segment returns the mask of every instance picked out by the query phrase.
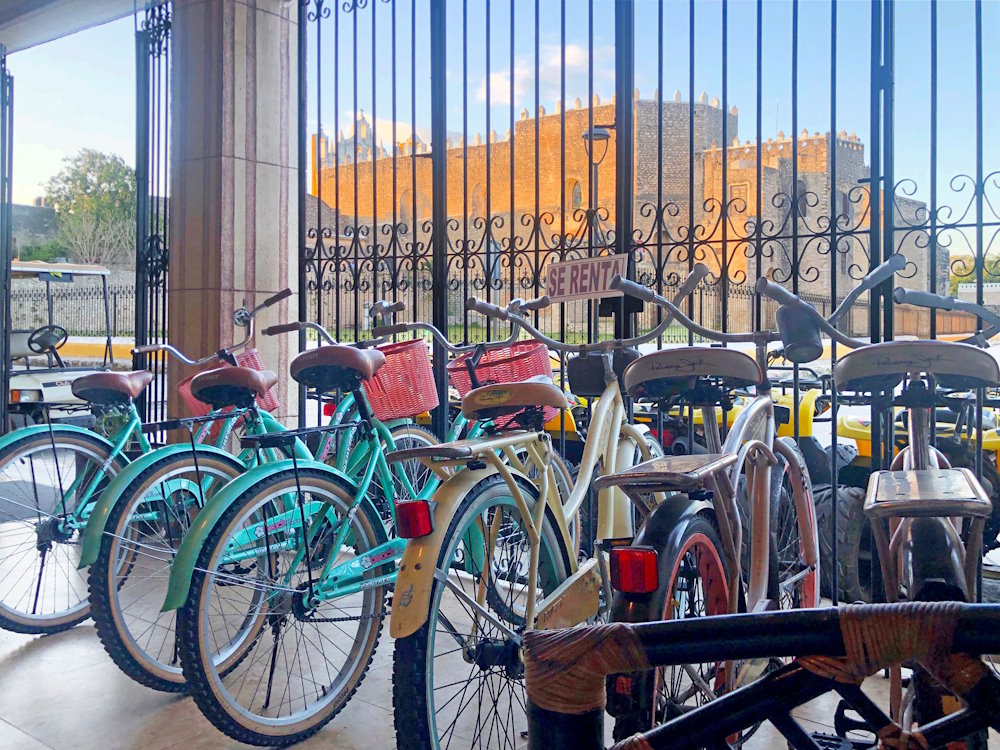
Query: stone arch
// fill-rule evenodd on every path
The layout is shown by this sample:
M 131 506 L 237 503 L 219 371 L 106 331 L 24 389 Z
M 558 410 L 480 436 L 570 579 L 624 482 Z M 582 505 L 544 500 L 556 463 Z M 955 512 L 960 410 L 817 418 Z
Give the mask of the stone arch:
M 580 181 L 574 177 L 567 178 L 565 197 L 567 209 L 572 212 L 584 207 L 583 202 L 582 187 Z
M 472 189 L 469 196 L 469 216 L 473 217 L 485 215 L 486 207 L 486 192 L 483 183 L 477 183 Z

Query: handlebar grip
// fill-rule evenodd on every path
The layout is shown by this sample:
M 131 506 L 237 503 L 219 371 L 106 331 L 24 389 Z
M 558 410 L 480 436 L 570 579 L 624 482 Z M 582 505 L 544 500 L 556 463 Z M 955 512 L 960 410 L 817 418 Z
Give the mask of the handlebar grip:
M 642 300 L 651 303 L 655 303 L 656 295 L 652 290 L 640 284 L 626 279 L 617 273 L 612 279 L 610 283 L 610 289 L 622 291 L 625 294 Z
M 494 317 L 502 319 L 507 319 L 508 313 L 504 310 L 493 304 L 481 301 L 473 297 L 469 297 L 466 302 L 466 309 L 470 311 L 477 312 L 489 317 Z
M 265 300 L 262 304 L 263 307 L 269 307 L 278 302 L 291 296 L 293 291 L 289 288 L 287 288 Z
M 301 324 L 297 322 L 281 324 L 264 328 L 262 331 L 263 335 L 270 336 L 293 332 L 301 331 Z
M 387 313 L 395 313 L 405 311 L 406 307 L 406 303 L 402 301 L 398 301 L 390 305 L 386 306 L 385 311 Z
M 406 324 L 395 324 L 397 325 L 377 326 L 372 329 L 372 334 L 374 337 L 381 338 L 409 332 Z
M 755 292 L 759 295 L 764 295 L 776 301 L 781 305 L 794 305 L 799 302 L 799 298 L 787 290 L 780 286 L 771 282 L 766 277 L 762 277 L 757 280 L 755 287 Z
M 893 293 L 893 298 L 896 303 L 901 304 L 907 304 L 929 308 L 948 310 L 954 309 L 955 305 L 955 301 L 953 298 L 928 292 L 913 290 L 909 290 L 902 287 L 897 287 Z
M 146 345 L 134 348 L 131 353 L 134 355 L 154 353 L 162 350 L 162 345 L 158 344 L 151 345 Z
M 681 298 L 686 297 L 692 293 L 698 285 L 710 272 L 709 268 L 702 263 L 695 264 L 680 288 L 678 294 Z
M 520 305 L 520 310 L 525 311 L 541 310 L 547 308 L 551 303 L 550 298 L 546 295 L 526 302 Z
M 904 269 L 907 263 L 906 257 L 896 252 L 869 273 L 865 281 L 867 287 L 871 288 L 880 284 L 891 277 L 896 273 Z

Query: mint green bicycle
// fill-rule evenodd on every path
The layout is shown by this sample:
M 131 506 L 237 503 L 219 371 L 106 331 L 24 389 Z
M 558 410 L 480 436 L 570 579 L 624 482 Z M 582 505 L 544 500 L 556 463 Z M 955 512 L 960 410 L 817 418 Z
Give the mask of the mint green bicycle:
M 389 531 L 405 532 L 413 520 L 406 500 L 430 498 L 444 476 L 436 472 L 422 488 L 415 488 L 397 464 L 390 466 L 385 456 L 398 447 L 391 433 L 374 413 L 365 384 L 389 379 L 393 396 L 411 398 L 421 412 L 431 407 L 427 396 L 437 396 L 425 343 L 409 342 L 413 360 L 390 374 L 382 351 L 335 345 L 322 346 L 299 355 L 291 365 L 292 378 L 320 393 L 350 392 L 358 408 L 357 442 L 367 450 L 364 470 L 354 477 L 335 467 L 296 456 L 252 469 L 211 497 L 179 549 L 172 570 L 164 610 L 177 609 L 178 652 L 189 689 L 204 714 L 223 732 L 240 741 L 261 745 L 285 745 L 312 735 L 341 710 L 363 681 L 379 641 L 405 540 Z M 244 444 L 256 450 L 288 448 L 295 439 L 346 427 L 341 425 L 245 437 Z M 425 328 L 453 354 L 509 345 L 512 340 L 461 347 L 451 346 L 437 330 L 424 323 L 383 329 L 387 334 Z M 391 524 L 386 524 L 368 495 L 374 485 L 388 501 Z M 489 423 L 472 422 L 465 431 L 472 437 L 480 435 Z M 279 328 L 298 330 L 301 323 Z
M 285 433 L 285 428 L 259 404 L 275 379 L 273 374 L 232 367 L 198 374 L 189 382 L 192 395 L 208 401 L 214 409 L 208 416 L 146 426 L 149 431 L 171 428 L 187 429 L 189 441 L 163 447 L 136 460 L 110 482 L 94 510 L 84 535 L 80 566 L 89 565 L 89 586 L 93 617 L 104 648 L 121 669 L 139 683 L 162 691 L 179 692 L 187 690 L 176 647 L 175 612 L 160 611 L 172 562 L 182 540 L 208 499 L 243 473 L 258 466 L 290 458 L 311 462 L 315 457 L 300 438 L 263 449 L 244 448 L 236 455 L 223 449 L 235 432 L 240 438 Z M 326 431 L 318 442 L 316 458 L 338 468 L 357 482 L 368 462 L 369 443 L 354 440 L 357 408 L 354 396 L 350 394 L 336 402 Z M 437 444 L 436 436 L 403 418 L 384 422 L 395 446 L 425 447 Z M 205 423 L 222 418 L 226 420 L 215 445 L 199 443 L 194 436 Z M 412 487 L 421 488 L 430 474 L 415 461 L 397 466 Z M 371 486 L 369 497 L 384 519 L 391 521 L 381 487 Z M 373 317 L 395 310 L 381 303 L 373 311 Z M 284 332 L 290 326 L 278 326 L 262 331 L 266 335 Z
M 43 634 L 58 632 L 80 623 L 91 614 L 85 571 L 79 570 L 82 533 L 109 483 L 129 465 L 132 457 L 149 453 L 152 448 L 134 401 L 154 377 L 147 371 L 127 373 L 105 372 L 82 377 L 73 383 L 73 393 L 89 403 L 98 415 L 104 433 L 66 424 L 41 424 L 17 430 L 0 439 L 0 627 L 20 633 Z M 251 312 L 241 308 L 234 316 L 234 322 L 247 330 L 246 343 L 252 335 L 252 319 L 265 308 L 290 295 L 288 290 L 272 297 Z M 210 424 L 199 425 L 194 437 L 197 443 L 208 439 Z M 233 357 L 226 349 L 200 360 L 197 364 Z M 219 440 L 227 433 L 223 428 Z

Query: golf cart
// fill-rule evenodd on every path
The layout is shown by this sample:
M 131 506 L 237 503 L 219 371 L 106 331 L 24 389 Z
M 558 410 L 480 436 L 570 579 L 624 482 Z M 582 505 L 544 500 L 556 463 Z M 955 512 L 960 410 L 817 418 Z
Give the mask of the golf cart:
M 10 358 L 9 407 L 10 427 L 14 429 L 47 421 L 77 424 L 81 426 L 92 426 L 94 421 L 89 405 L 72 394 L 72 382 L 85 375 L 112 368 L 113 360 L 110 313 L 107 278 L 110 272 L 102 266 L 13 260 L 11 270 L 13 280 L 27 280 L 44 284 L 46 308 L 26 319 L 15 315 L 14 320 L 20 323 L 10 331 Z M 55 320 L 53 285 L 69 284 L 86 277 L 100 277 L 103 294 L 106 333 L 103 360 L 100 365 L 73 367 L 66 363 L 60 353 L 69 338 L 68 329 Z

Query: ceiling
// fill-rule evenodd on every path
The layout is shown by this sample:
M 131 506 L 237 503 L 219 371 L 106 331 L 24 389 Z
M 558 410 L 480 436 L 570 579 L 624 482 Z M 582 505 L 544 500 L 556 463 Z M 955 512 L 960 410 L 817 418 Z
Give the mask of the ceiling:
M 0 43 L 6 47 L 9 54 L 95 26 L 130 15 L 137 9 L 159 4 L 164 0 L 56 0 L 0 0 Z

